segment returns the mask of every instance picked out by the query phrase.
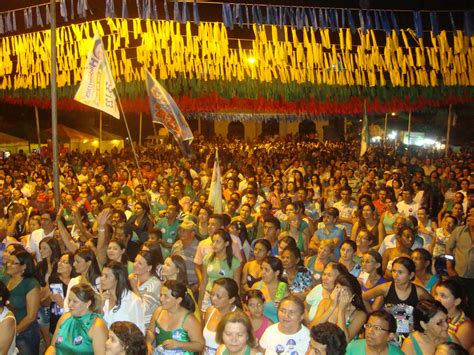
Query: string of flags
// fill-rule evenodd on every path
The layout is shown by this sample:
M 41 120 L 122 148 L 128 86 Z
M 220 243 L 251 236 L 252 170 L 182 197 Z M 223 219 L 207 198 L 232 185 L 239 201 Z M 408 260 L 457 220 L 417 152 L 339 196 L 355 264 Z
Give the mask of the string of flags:
M 50 24 L 51 17 L 49 3 L 45 3 L 15 10 L 0 12 L 0 35 L 18 32 L 24 30 L 29 30 L 35 27 L 42 28 Z M 87 13 L 90 9 L 88 4 L 88 0 L 69 0 L 69 7 L 66 0 L 59 0 L 59 13 L 65 22 L 77 19 L 87 19 Z M 17 19 L 23 17 L 23 26 L 25 27 L 20 28 Z
M 354 37 L 350 28 L 338 30 L 338 42 L 330 38 L 329 29 L 303 29 L 301 37 L 295 28 L 285 26 L 279 33 L 277 25 L 272 25 L 269 32 L 262 26 L 253 25 L 254 39 L 246 49 L 239 39 L 236 49 L 229 45 L 228 31 L 223 23 L 202 22 L 193 30 L 189 21 L 183 30 L 179 23 L 172 21 L 109 19 L 101 21 L 92 21 L 58 28 L 57 44 L 58 60 L 58 87 L 78 85 L 82 76 L 82 68 L 87 58 L 87 48 L 92 40 L 91 33 L 99 33 L 104 39 L 112 73 L 117 82 L 146 81 L 145 67 L 162 81 L 180 76 L 201 81 L 216 80 L 241 82 L 250 79 L 268 83 L 276 81 L 286 84 L 297 83 L 374 87 L 401 87 L 474 86 L 474 36 L 468 37 L 463 32 L 449 33 L 441 31 L 438 36 L 430 34 L 430 41 L 415 40 L 417 35 L 413 29 L 401 30 L 398 37 L 394 29 L 383 44 L 377 39 L 373 30 L 358 30 Z M 50 30 L 0 38 L 0 90 L 47 88 L 50 83 L 50 49 L 43 44 L 50 42 Z
M 199 24 L 200 20 L 199 8 L 205 6 L 222 6 L 222 21 L 228 29 L 232 29 L 237 26 L 250 28 L 254 25 L 270 25 L 295 27 L 299 30 L 304 29 L 329 29 L 334 32 L 342 28 L 350 28 L 354 35 L 360 28 L 365 33 L 369 30 L 384 31 L 387 36 L 393 31 L 400 33 L 400 20 L 401 12 L 396 10 L 358 9 L 262 5 L 255 5 L 235 3 L 216 3 L 210 2 L 198 4 L 197 0 L 164 0 L 162 9 L 158 4 L 157 0 L 121 0 L 121 8 L 117 10 L 114 0 L 104 0 L 105 4 L 104 18 L 130 18 L 130 13 L 137 14 L 137 18 L 144 20 L 149 19 L 155 20 L 162 19 L 185 23 L 189 21 Z M 460 30 L 470 36 L 474 35 L 474 10 L 465 11 L 412 11 L 413 27 L 418 38 L 423 38 L 424 32 L 432 32 L 436 37 L 442 30 L 456 32 Z M 25 30 L 29 30 L 35 27 L 42 28 L 50 22 L 49 4 L 40 4 L 16 10 L 0 12 L 0 35 Z M 87 14 L 91 11 L 87 0 L 59 0 L 59 12 L 64 22 L 87 18 Z M 19 25 L 18 20 L 23 18 L 23 28 Z M 440 23 L 448 24 L 444 29 Z

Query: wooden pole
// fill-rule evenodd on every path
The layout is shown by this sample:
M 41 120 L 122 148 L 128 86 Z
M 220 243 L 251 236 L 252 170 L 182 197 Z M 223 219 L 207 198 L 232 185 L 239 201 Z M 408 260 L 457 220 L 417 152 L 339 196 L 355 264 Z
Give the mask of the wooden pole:
M 139 146 L 143 145 L 142 144 L 142 123 L 143 113 L 141 112 L 140 111 L 139 127 Z
M 445 157 L 447 158 L 449 154 L 450 135 L 451 131 L 452 121 L 452 104 L 449 105 L 448 116 L 448 120 L 447 131 L 445 149 Z
M 102 153 L 102 145 L 103 121 L 103 112 L 101 111 L 99 111 L 99 152 Z
M 56 0 L 50 0 L 50 11 L 51 47 L 51 109 L 52 131 L 53 164 L 53 181 L 55 205 L 56 211 L 60 206 L 60 196 L 59 173 L 59 166 L 58 161 L 59 156 L 58 141 L 57 118 L 57 74 L 56 70 L 57 62 L 56 33 Z
M 347 141 L 347 117 L 344 117 L 344 141 Z
M 408 140 L 407 144 L 409 145 L 410 144 L 411 128 L 411 120 L 412 112 L 410 108 L 408 119 Z
M 38 151 L 40 151 L 41 147 L 40 129 L 39 114 L 39 112 L 37 106 L 35 106 L 35 115 L 36 123 L 37 137 L 38 147 Z
M 387 137 L 387 129 L 388 117 L 388 113 L 386 113 L 384 123 L 384 145 L 386 145 Z

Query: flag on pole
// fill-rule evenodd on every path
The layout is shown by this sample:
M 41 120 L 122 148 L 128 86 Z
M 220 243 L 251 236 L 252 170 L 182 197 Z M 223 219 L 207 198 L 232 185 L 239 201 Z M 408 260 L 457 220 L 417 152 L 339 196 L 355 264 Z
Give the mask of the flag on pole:
M 101 37 L 96 33 L 93 40 L 93 46 L 91 51 L 88 56 L 80 85 L 74 99 L 86 105 L 97 109 L 107 113 L 119 120 L 120 115 L 114 90 L 115 84 L 106 55 Z
M 150 110 L 153 122 L 161 124 L 172 134 L 180 146 L 181 147 L 185 141 L 192 142 L 193 136 L 188 124 L 184 116 L 179 109 L 176 103 L 171 96 L 159 83 L 151 74 L 148 70 L 147 72 L 147 89 L 150 101 Z
M 360 157 L 362 158 L 367 151 L 369 144 L 369 138 L 368 119 L 366 107 L 366 101 L 364 98 L 364 110 L 361 135 L 361 140 Z
M 221 174 L 218 155 L 218 151 L 216 150 L 215 160 L 213 170 L 211 182 L 209 195 L 208 202 L 213 208 L 213 213 L 223 213 L 222 194 L 221 178 Z

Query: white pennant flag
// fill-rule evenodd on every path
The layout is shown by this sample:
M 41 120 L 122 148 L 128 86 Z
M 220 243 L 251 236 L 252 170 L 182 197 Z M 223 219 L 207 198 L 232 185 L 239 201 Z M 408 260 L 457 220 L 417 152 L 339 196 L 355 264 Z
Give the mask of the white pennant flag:
M 80 85 L 74 99 L 88 106 L 93 107 L 107 113 L 119 120 L 120 115 L 114 90 L 115 84 L 106 55 L 101 38 L 97 33 L 94 37 L 92 49 L 88 56 Z

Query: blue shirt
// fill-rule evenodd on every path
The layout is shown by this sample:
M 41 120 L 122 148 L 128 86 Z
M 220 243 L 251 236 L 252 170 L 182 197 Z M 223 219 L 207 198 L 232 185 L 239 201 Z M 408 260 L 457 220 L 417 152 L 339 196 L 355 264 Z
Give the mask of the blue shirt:
M 337 258 L 339 258 L 339 247 L 342 242 L 344 239 L 344 231 L 336 226 L 335 226 L 328 232 L 330 233 L 326 233 L 326 229 L 325 228 L 321 228 L 316 231 L 316 235 L 320 241 L 324 240 L 325 239 L 338 239 L 339 243 L 338 248 L 335 249 L 335 253 Z

